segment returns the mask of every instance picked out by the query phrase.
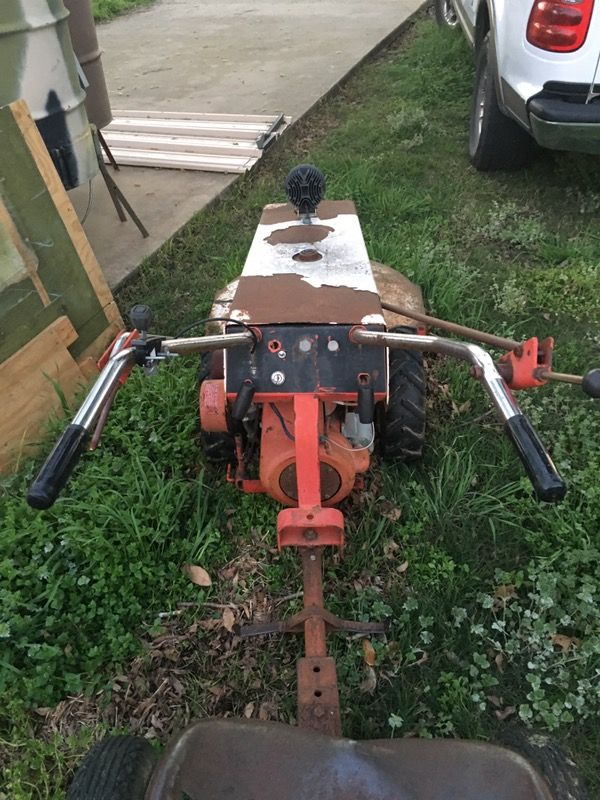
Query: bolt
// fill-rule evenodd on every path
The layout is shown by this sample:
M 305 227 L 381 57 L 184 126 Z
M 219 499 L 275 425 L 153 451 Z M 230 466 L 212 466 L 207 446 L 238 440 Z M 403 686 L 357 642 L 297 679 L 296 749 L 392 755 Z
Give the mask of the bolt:
M 284 350 L 280 350 L 278 353 L 278 357 L 281 359 L 285 359 L 286 357 L 286 351 Z
M 339 343 L 335 340 L 329 340 L 327 346 L 328 350 L 331 352 L 337 352 L 339 349 Z
M 301 339 L 299 342 L 299 347 L 300 351 L 306 353 L 310 351 L 312 346 L 311 342 L 310 340 L 305 338 L 306 339 Z
M 273 384 L 278 386 L 283 384 L 285 381 L 285 374 L 280 371 L 274 371 L 271 376 L 271 381 Z
M 319 537 L 318 536 L 317 532 L 313 529 L 307 529 L 304 533 L 304 538 L 309 541 L 313 541 L 317 539 Z

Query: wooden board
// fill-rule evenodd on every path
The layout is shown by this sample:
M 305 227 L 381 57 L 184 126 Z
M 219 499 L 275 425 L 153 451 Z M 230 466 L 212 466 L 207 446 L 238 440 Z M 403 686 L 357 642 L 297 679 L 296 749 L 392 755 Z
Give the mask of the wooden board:
M 280 115 L 237 115 L 164 112 L 146 112 L 114 111 L 113 121 L 103 130 L 103 135 L 117 163 L 124 165 L 196 170 L 230 173 L 242 173 L 252 168 L 261 156 L 265 147 L 281 134 L 289 124 L 291 118 Z
M 37 273 L 38 265 L 38 259 L 30 248 L 25 245 L 8 210 L 0 197 L 0 226 L 3 234 L 11 244 L 20 262 L 22 269 L 22 274 L 14 276 L 18 281 L 25 277 L 29 277 L 33 284 L 44 306 L 50 305 L 50 298 Z
M 51 381 L 58 383 L 69 401 L 80 386 L 85 386 L 86 380 L 79 366 L 67 349 L 77 338 L 77 332 L 66 316 L 61 316 L 20 350 L 0 365 L 0 385 L 2 389 L 2 413 L 0 417 L 0 470 L 16 469 L 21 460 L 35 451 L 37 442 L 44 432 L 47 422 L 53 414 L 61 416 L 61 401 Z
M 18 126 L 50 194 L 51 198 L 73 244 L 75 250 L 102 307 L 109 309 L 109 313 L 114 313 L 113 296 L 73 206 L 56 170 L 44 143 L 24 101 L 17 101 L 9 106 L 14 119 Z
M 225 173 L 244 173 L 256 164 L 257 158 L 245 156 L 202 154 L 179 152 L 159 152 L 155 149 L 135 149 L 114 147 L 109 141 L 112 155 L 120 166 L 137 166 L 192 170 Z
M 112 295 L 87 238 L 35 124 L 24 101 L 20 100 L 0 109 L 0 194 L 20 236 L 32 251 L 39 263 L 37 273 L 50 298 L 60 297 L 67 315 L 80 335 L 71 349 L 76 358 L 108 325 L 121 319 L 112 302 Z M 95 320 L 93 327 L 88 324 L 91 319 Z M 33 333 L 41 332 L 39 327 Z
M 15 469 L 23 458 L 34 450 L 36 441 L 41 438 L 50 416 L 61 412 L 60 391 L 68 400 L 95 372 L 95 362 L 123 324 L 118 309 L 81 225 L 25 103 L 18 101 L 0 109 L 0 242 L 4 256 L 0 263 L 9 266 L 0 295 L 0 395 L 2 402 L 0 421 L 0 471 Z
M 116 131 L 110 134 L 107 139 L 113 152 L 117 148 L 128 148 L 138 150 L 157 150 L 164 153 L 177 152 L 219 155 L 232 155 L 258 158 L 260 153 L 254 141 L 242 140 L 224 139 L 205 137 L 183 136 L 167 134 L 148 134 Z
M 249 122 L 255 124 L 267 123 L 270 125 L 277 115 L 268 114 L 260 115 L 241 115 L 222 113 L 214 113 L 163 111 L 129 110 L 121 110 L 117 111 L 113 110 L 113 117 L 165 119 L 185 119 L 218 122 L 240 123 Z

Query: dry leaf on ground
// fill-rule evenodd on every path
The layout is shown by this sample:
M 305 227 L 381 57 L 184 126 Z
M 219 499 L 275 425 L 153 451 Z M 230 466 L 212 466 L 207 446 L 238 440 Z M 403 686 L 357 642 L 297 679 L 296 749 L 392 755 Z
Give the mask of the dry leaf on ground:
M 402 509 L 396 506 L 388 501 L 384 501 L 381 505 L 381 510 L 382 516 L 393 522 L 397 521 L 401 518 L 402 514 Z
M 508 706 L 503 709 L 499 709 L 495 711 L 495 715 L 499 721 L 503 721 L 517 713 L 516 712 L 516 707 L 512 706 Z
M 223 626 L 231 633 L 235 624 L 235 615 L 231 608 L 225 608 L 223 612 L 222 617 Z
M 369 639 L 362 639 L 363 654 L 364 660 L 367 665 L 371 667 L 375 666 L 376 660 L 376 654 L 372 644 Z
M 182 567 L 182 571 L 187 575 L 194 584 L 205 587 L 208 587 L 212 585 L 212 581 L 207 571 L 203 568 L 196 565 L 187 564 Z
M 371 666 L 366 665 L 366 677 L 362 682 L 360 686 L 360 691 L 364 693 L 372 694 L 375 690 L 377 683 L 377 679 L 375 671 Z
M 494 597 L 495 597 L 506 602 L 511 599 L 514 599 L 518 597 L 516 590 L 516 586 L 512 584 L 506 585 L 500 585 L 495 588 L 494 593 Z
M 494 612 L 500 611 L 506 607 L 510 600 L 519 598 L 514 584 L 508 584 L 506 585 L 500 585 L 495 588 L 493 594 L 494 600 L 492 608 Z
M 581 644 L 581 640 L 575 637 L 571 637 L 563 634 L 554 634 L 551 638 L 553 644 L 558 647 L 563 651 L 561 652 L 566 652 L 572 647 L 579 647 Z

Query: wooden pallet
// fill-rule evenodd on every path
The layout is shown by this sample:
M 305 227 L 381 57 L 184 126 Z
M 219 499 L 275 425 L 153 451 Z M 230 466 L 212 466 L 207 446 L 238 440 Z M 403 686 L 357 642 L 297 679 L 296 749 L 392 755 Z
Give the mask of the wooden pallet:
M 208 114 L 173 112 L 114 111 L 114 120 L 102 133 L 117 163 L 121 165 L 143 166 L 234 173 L 242 173 L 252 168 L 265 150 L 288 126 L 290 118 L 280 115 L 252 115 Z

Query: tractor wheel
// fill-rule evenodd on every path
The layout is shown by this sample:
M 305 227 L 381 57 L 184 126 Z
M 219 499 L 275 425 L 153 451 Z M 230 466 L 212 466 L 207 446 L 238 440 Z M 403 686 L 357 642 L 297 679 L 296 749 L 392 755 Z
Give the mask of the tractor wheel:
M 477 54 L 476 77 L 472 103 L 469 137 L 469 155 L 471 163 L 479 171 L 514 170 L 529 164 L 533 157 L 534 151 L 533 139 L 517 122 L 507 117 L 500 109 L 497 92 L 497 71 L 488 33 L 482 41 Z
M 234 438 L 230 433 L 224 432 L 207 432 L 200 429 L 200 439 L 202 451 L 206 462 L 213 464 L 226 464 L 235 462 L 235 442 Z M 213 376 L 213 354 L 209 352 L 201 354 L 198 376 L 198 390 L 203 381 Z
M 157 757 L 156 753 L 146 739 L 130 736 L 109 736 L 93 746 L 77 770 L 67 796 L 67 800 L 143 800 Z
M 435 17 L 438 24 L 442 27 L 456 28 L 458 24 L 458 18 L 452 0 L 435 0 Z
M 389 359 L 389 399 L 387 408 L 382 416 L 379 434 L 381 455 L 386 460 L 394 460 L 411 461 L 419 459 L 422 455 L 425 435 L 425 397 L 426 387 L 422 353 L 406 350 L 390 350 Z M 416 333 L 415 328 L 400 326 L 391 330 L 396 333 Z
M 577 767 L 571 755 L 555 740 L 546 734 L 530 731 L 514 725 L 507 728 L 501 735 L 501 744 L 519 753 L 533 766 L 546 781 L 550 790 L 553 800 L 589 800 L 589 796 Z

